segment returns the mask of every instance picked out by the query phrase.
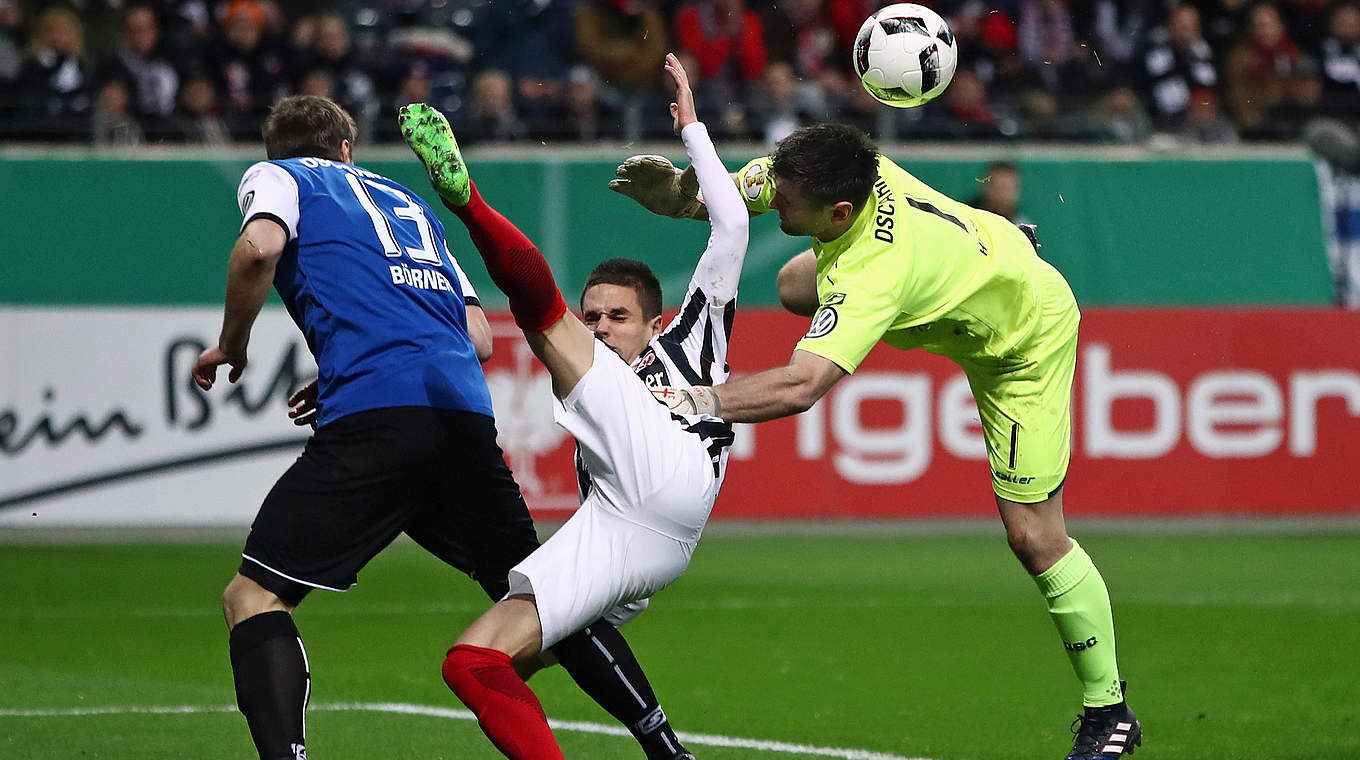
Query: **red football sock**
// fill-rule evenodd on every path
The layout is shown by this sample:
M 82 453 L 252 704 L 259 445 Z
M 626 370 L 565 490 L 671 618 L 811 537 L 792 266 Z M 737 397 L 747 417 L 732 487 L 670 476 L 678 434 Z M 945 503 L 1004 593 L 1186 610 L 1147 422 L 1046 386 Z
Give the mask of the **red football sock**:
M 554 281 L 550 268 L 539 250 L 515 225 L 485 202 L 474 183 L 470 183 L 471 194 L 469 204 L 457 206 L 444 202 L 465 224 L 476 247 L 483 257 L 492 280 L 508 296 L 510 308 L 518 326 L 526 332 L 541 332 L 559 320 L 568 308 Z
M 459 645 L 450 649 L 442 668 L 444 679 L 451 689 L 475 714 L 484 732 L 502 753 L 513 760 L 563 760 L 563 756 L 547 723 L 543 708 L 532 691 L 514 671 L 510 657 L 500 651 L 466 645 Z

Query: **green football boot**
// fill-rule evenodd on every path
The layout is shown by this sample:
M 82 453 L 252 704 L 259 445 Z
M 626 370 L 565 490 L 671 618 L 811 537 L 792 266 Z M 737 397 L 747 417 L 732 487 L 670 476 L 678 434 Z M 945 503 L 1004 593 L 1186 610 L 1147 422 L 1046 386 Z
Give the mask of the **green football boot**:
M 398 120 L 404 140 L 425 166 L 433 187 L 446 202 L 457 206 L 464 206 L 469 202 L 471 190 L 469 174 L 447 119 L 436 108 L 424 103 L 415 103 L 400 108 Z

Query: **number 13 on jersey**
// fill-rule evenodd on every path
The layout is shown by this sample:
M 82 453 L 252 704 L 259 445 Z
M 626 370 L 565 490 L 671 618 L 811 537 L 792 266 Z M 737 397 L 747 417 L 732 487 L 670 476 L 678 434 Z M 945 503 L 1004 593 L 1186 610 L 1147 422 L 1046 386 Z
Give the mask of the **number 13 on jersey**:
M 422 208 L 401 190 L 347 173 L 346 179 L 357 200 L 368 214 L 385 254 L 389 257 L 400 257 L 404 251 L 413 261 L 440 266 L 442 262 L 431 226 Z M 415 224 L 420 243 L 419 247 L 402 247 L 397 241 L 394 223 L 409 222 Z M 384 213 L 373 196 L 373 189 L 396 198 L 397 204 L 389 213 Z

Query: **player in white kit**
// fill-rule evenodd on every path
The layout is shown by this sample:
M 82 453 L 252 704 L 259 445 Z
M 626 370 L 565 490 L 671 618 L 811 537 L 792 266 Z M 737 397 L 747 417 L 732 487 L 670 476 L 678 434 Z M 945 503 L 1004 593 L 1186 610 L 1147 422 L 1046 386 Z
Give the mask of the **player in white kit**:
M 651 389 L 683 383 L 698 388 L 722 382 L 728 375 L 726 357 L 738 283 L 748 241 L 748 213 L 703 124 L 697 121 L 686 74 L 673 55 L 665 67 L 675 80 L 674 125 L 691 158 L 709 210 L 711 234 L 678 316 L 662 329 L 659 284 L 644 263 L 618 259 L 605 262 L 593 271 L 581 299 L 584 322 L 568 311 L 544 259 L 529 240 L 485 202 L 470 181 L 446 121 L 431 107 L 417 104 L 402 110 L 403 135 L 424 163 L 445 204 L 464 221 L 496 284 L 507 294 L 515 320 L 552 377 L 556 421 L 576 437 L 582 505 L 555 535 L 510 571 L 510 592 L 459 636 L 442 667 L 447 684 L 477 716 L 485 733 L 510 758 L 561 758 L 537 698 L 515 672 L 531 670 L 537 654 L 604 615 L 617 624 L 641 612 L 648 598 L 676 579 L 686 569 L 721 485 L 732 437 L 731 425 L 715 417 L 674 415 L 654 398 Z

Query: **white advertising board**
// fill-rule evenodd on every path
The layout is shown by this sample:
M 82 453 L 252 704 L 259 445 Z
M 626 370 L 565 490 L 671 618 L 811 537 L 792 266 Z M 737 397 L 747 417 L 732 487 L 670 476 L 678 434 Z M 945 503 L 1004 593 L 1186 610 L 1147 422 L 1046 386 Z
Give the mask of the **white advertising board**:
M 200 350 L 215 343 L 221 320 L 220 308 L 4 308 L 0 308 L 0 526 L 207 525 L 248 525 L 268 489 L 299 453 L 311 430 L 294 426 L 286 416 L 286 397 L 317 371 L 300 333 L 282 309 L 265 309 L 254 327 L 248 367 L 238 384 L 228 385 L 224 368 L 213 391 L 204 394 L 191 383 L 189 372 Z

